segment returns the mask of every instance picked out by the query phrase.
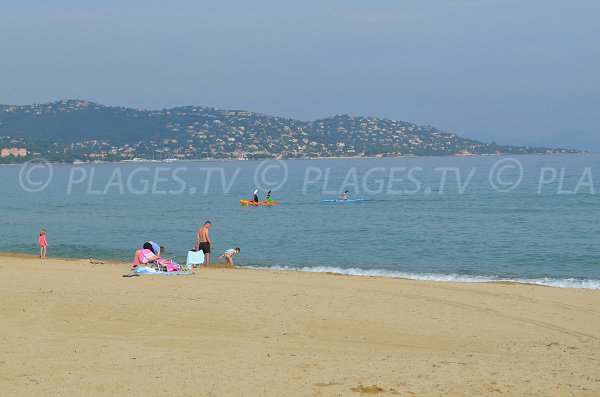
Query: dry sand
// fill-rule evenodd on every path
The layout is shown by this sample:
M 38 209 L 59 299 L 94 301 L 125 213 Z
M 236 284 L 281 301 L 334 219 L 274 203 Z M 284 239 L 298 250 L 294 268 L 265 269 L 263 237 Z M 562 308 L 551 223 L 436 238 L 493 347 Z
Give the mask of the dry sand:
M 0 396 L 355 396 L 366 395 L 395 396 L 600 396 L 600 291 L 563 289 L 528 285 L 440 283 L 290 272 L 235 269 L 201 269 L 192 276 L 158 276 L 120 277 L 129 272 L 129 264 L 90 264 L 88 260 L 41 260 L 23 256 L 5 255 L 0 257 Z

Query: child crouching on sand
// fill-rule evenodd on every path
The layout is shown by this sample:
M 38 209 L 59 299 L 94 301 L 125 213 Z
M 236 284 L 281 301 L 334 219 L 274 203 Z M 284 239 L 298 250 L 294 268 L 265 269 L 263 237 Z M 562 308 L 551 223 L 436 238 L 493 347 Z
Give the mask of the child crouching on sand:
M 234 267 L 235 265 L 234 266 L 233 256 L 240 253 L 240 249 L 241 248 L 237 247 L 234 249 L 230 249 L 226 250 L 223 254 L 219 256 L 219 260 L 221 260 L 224 256 L 229 266 Z
M 47 243 L 46 237 L 46 233 L 45 229 L 41 229 L 39 236 L 38 243 L 38 244 L 40 248 L 40 257 L 41 259 L 45 259 L 46 257 Z

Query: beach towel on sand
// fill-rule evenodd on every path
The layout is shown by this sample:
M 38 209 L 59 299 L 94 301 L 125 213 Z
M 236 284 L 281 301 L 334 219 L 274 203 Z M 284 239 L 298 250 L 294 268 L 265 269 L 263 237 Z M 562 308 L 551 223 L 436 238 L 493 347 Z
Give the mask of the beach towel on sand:
M 134 269 L 134 273 L 137 274 L 146 274 L 167 275 L 191 275 L 195 274 L 194 272 L 186 271 L 173 271 L 169 272 L 165 271 L 157 270 L 153 268 L 143 266 L 139 266 Z

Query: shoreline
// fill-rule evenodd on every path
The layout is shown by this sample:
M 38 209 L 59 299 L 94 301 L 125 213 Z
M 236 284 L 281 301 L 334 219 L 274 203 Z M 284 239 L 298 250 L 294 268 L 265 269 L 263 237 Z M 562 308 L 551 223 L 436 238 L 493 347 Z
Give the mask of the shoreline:
M 268 396 L 399 395 L 508 395 L 591 396 L 600 394 L 600 307 L 600 291 L 553 288 L 511 283 L 445 283 L 374 277 L 359 277 L 270 270 L 202 268 L 189 277 L 165 277 L 149 275 L 122 277 L 131 267 L 125 263 L 90 264 L 88 260 L 41 259 L 21 254 L 0 254 L 0 336 L 0 389 L 8 395 L 52 396 L 58 390 L 67 395 L 128 396 L 197 395 L 230 396 L 264 395 Z
M 490 284 L 527 285 L 551 288 L 583 290 L 600 290 L 600 280 L 592 279 L 559 278 L 551 277 L 516 277 L 512 278 L 477 275 L 414 273 L 381 269 L 341 268 L 332 266 L 294 267 L 276 265 L 270 266 L 238 265 L 234 269 L 243 269 L 255 271 L 266 271 L 291 272 L 350 277 L 369 278 L 396 279 L 417 282 L 424 282 L 458 284 Z M 52 257 L 51 259 L 76 262 L 87 261 L 103 262 L 105 264 L 131 266 L 130 263 L 112 259 L 92 258 Z M 7 252 L 0 252 L 0 258 L 8 257 L 39 260 L 38 255 L 34 254 Z M 212 264 L 210 268 L 221 269 L 230 267 L 219 264 Z
M 275 157 L 271 158 L 249 159 L 239 159 L 235 158 L 217 159 L 188 159 L 172 161 L 143 159 L 139 161 L 126 160 L 116 161 L 93 161 L 76 163 L 72 162 L 45 161 L 49 164 L 60 165 L 83 165 L 106 164 L 156 164 L 154 163 L 167 164 L 193 162 L 205 163 L 216 162 L 251 162 L 274 161 L 286 161 L 327 160 L 376 159 L 391 159 L 424 158 L 452 158 L 485 157 L 516 156 L 569 156 L 598 155 L 598 153 L 584 151 L 579 153 L 524 153 L 512 154 L 508 153 L 492 154 L 480 154 L 462 155 L 458 154 L 450 155 L 408 155 L 386 156 L 352 156 L 330 157 L 283 158 Z M 29 163 L 36 160 L 45 160 L 42 158 L 35 158 L 24 162 L 18 163 L 14 163 L 0 164 L 0 166 L 17 166 Z

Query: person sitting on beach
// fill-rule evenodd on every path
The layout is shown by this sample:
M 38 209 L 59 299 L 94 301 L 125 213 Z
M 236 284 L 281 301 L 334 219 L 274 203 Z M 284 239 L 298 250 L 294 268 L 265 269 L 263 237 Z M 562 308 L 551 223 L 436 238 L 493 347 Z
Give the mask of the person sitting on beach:
M 160 246 L 156 243 L 152 241 L 147 241 L 149 242 L 144 243 L 143 248 L 136 253 L 136 259 L 139 253 L 139 259 L 144 258 L 144 263 L 155 263 L 158 259 L 162 259 L 162 254 L 165 253 L 165 246 Z M 134 268 L 137 266 L 134 260 Z
M 140 250 L 136 251 L 134 258 L 133 265 L 133 269 L 137 268 L 140 265 L 145 265 L 151 267 L 155 267 L 159 270 L 164 270 L 168 272 L 177 271 L 181 270 L 181 267 L 170 259 L 166 259 L 156 255 L 151 249 L 145 248 Z M 163 253 L 164 251 L 164 247 L 160 247 L 163 249 Z
M 141 264 L 155 264 L 160 257 L 154 253 L 150 248 L 146 248 L 146 242 L 143 249 L 135 251 L 135 254 L 132 268 L 135 269 Z
M 164 251 L 164 247 L 163 247 L 156 243 L 152 241 L 149 241 L 145 243 L 144 242 L 143 249 L 147 249 L 151 250 L 154 254 L 160 256 L 162 251 Z
M 219 256 L 219 260 L 220 260 L 224 257 L 226 260 L 228 265 L 232 267 L 236 266 L 234 265 L 233 256 L 240 253 L 240 249 L 241 248 L 237 247 L 235 248 L 226 250 L 223 254 Z

